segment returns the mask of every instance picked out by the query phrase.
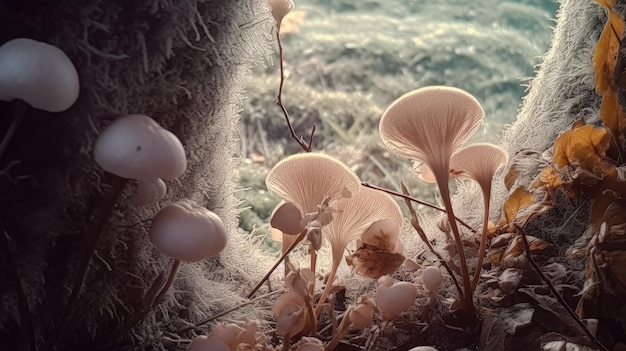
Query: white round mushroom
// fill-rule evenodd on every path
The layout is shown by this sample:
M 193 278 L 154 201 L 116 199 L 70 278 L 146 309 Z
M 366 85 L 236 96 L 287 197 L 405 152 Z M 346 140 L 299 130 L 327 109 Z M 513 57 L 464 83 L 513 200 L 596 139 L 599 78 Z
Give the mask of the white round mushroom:
M 63 51 L 56 47 L 49 44 L 26 38 L 17 38 L 7 42 L 0 47 L 0 100 L 7 101 L 19 99 L 24 101 L 35 108 L 51 112 L 59 112 L 69 109 L 77 100 L 79 93 L 79 81 L 78 74 L 73 64 Z
M 221 220 L 216 214 L 188 199 L 183 199 L 164 207 L 153 219 L 149 235 L 151 241 L 160 252 L 181 261 L 194 262 L 217 255 L 223 250 L 227 242 L 226 228 Z
M 105 170 L 124 178 L 151 181 L 157 178 L 169 180 L 174 180 L 185 172 L 187 166 L 187 162 L 183 145 L 175 135 L 162 127 L 150 117 L 143 115 L 128 115 L 118 119 L 102 132 L 94 147 L 94 159 Z

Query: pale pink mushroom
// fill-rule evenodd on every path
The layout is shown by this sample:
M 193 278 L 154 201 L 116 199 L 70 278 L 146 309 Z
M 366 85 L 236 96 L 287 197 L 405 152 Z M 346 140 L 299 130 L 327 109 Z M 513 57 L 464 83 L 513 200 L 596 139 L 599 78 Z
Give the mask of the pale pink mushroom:
M 150 181 L 146 181 L 142 180 L 138 181 L 134 196 L 132 197 L 131 202 L 136 206 L 146 206 L 157 202 L 163 199 L 167 191 L 167 187 L 163 180 L 159 178 L 157 178 Z
M 472 179 L 478 183 L 481 189 L 483 196 L 484 207 L 483 218 L 483 225 L 477 266 L 472 283 L 472 289 L 476 289 L 475 288 L 479 279 L 486 248 L 488 223 L 492 181 L 496 171 L 507 163 L 509 158 L 508 152 L 501 147 L 493 144 L 485 143 L 476 143 L 465 147 L 459 150 L 452 155 L 450 166 L 450 173 L 458 177 L 466 177 Z
M 374 309 L 376 305 L 375 301 L 373 299 L 366 296 L 361 296 L 356 306 L 349 308 L 337 329 L 335 334 L 324 350 L 331 351 L 335 349 L 335 348 L 347 333 L 348 330 L 351 325 L 356 329 L 363 329 L 371 326 L 374 315 Z
M 186 170 L 187 162 L 183 145 L 175 135 L 163 128 L 150 117 L 143 115 L 127 115 L 118 119 L 105 129 L 98 138 L 94 147 L 94 157 L 97 164 L 101 166 L 104 170 L 124 178 L 152 181 L 157 178 L 173 180 L 182 175 Z
M 376 291 L 376 304 L 383 320 L 391 320 L 400 314 L 406 311 L 413 305 L 415 300 L 417 297 L 417 289 L 415 285 L 407 282 L 395 282 L 395 280 L 389 276 L 384 276 L 378 279 L 378 285 Z
M 434 86 L 419 89 L 405 94 L 390 105 L 384 113 L 380 121 L 379 128 L 381 139 L 388 149 L 399 155 L 425 164 L 432 172 L 440 191 L 453 234 L 460 261 L 463 284 L 463 307 L 469 315 L 474 315 L 474 309 L 471 283 L 462 242 L 450 199 L 449 181 L 450 159 L 452 155 L 480 126 L 484 113 L 478 101 L 464 90 L 450 87 Z
M 26 38 L 18 38 L 9 41 L 0 46 L 0 100 L 7 101 L 18 99 L 23 100 L 34 108 L 52 112 L 59 112 L 69 109 L 77 100 L 79 93 L 79 79 L 78 74 L 73 64 L 63 51 L 56 47 L 49 44 Z
M 281 336 L 284 336 L 285 340 L 295 335 L 304 329 L 306 322 L 306 310 L 304 298 L 295 292 L 289 292 L 280 296 L 275 302 L 272 308 L 272 311 L 276 318 L 276 333 Z
M 270 7 L 272 15 L 276 22 L 276 27 L 278 31 L 281 25 L 282 19 L 295 7 L 294 0 L 267 0 L 268 4 Z
M 359 191 L 361 187 L 359 177 L 344 164 L 330 156 L 318 153 L 304 153 L 290 156 L 280 161 L 271 169 L 266 178 L 266 185 L 269 191 L 298 207 L 303 215 L 317 210 L 318 205 L 322 204 L 325 197 L 329 197 L 331 202 L 344 197 L 350 197 Z
M 429 266 L 422 271 L 422 281 L 426 289 L 431 292 L 436 291 L 443 282 L 443 276 L 439 268 L 433 266 Z
M 160 252 L 181 261 L 194 262 L 217 255 L 223 250 L 227 242 L 227 236 L 224 224 L 216 214 L 188 199 L 182 199 L 165 207 L 154 217 L 150 231 L 150 240 Z
M 298 346 L 295 351 L 323 351 L 324 349 L 324 344 L 318 339 L 314 337 L 308 337 L 304 336 L 306 337 L 302 337 L 300 341 Z
M 209 338 L 203 335 L 195 337 L 187 348 L 187 351 L 232 351 L 228 344 L 223 341 L 219 339 L 213 338 Z
M 344 252 L 348 243 L 359 238 L 363 235 L 372 240 L 377 236 L 382 237 L 387 237 L 394 243 L 389 245 L 395 246 L 403 218 L 401 210 L 395 201 L 388 195 L 380 191 L 364 187 L 352 197 L 339 200 L 334 205 L 336 212 L 332 221 L 322 228 L 323 235 L 330 244 L 333 257 L 331 270 L 324 290 L 316 307 L 316 314 L 320 311 L 322 305 L 325 301 L 330 290 L 338 268 L 343 259 Z

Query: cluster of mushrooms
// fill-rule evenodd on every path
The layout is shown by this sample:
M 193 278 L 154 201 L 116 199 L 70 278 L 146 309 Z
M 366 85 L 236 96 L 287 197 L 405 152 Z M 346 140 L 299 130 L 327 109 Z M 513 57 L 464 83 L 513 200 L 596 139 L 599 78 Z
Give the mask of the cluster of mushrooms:
M 120 117 L 100 134 L 96 142 L 93 153 L 96 163 L 106 171 L 123 178 L 137 180 L 136 192 L 131 201 L 137 206 L 144 206 L 161 201 L 166 193 L 165 180 L 173 181 L 186 171 L 187 163 L 184 147 L 176 135 L 163 128 L 149 116 L 137 114 Z M 0 46 L 0 100 L 16 104 L 16 111 L 8 131 L 0 145 L 1 158 L 25 113 L 25 108 L 33 108 L 51 112 L 61 112 L 70 108 L 78 99 L 80 88 L 77 70 L 64 52 L 55 46 L 27 38 L 16 38 Z M 149 238 L 159 251 L 177 260 L 193 262 L 217 255 L 226 245 L 227 239 L 225 226 L 216 214 L 188 199 L 182 199 L 161 209 L 153 220 Z

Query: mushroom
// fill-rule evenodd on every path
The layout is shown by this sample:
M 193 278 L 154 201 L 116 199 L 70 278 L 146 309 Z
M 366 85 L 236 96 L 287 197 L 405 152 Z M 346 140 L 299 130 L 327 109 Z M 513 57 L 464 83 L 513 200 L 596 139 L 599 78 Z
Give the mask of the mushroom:
M 405 94 L 392 103 L 383 114 L 379 126 L 381 139 L 388 149 L 401 156 L 424 163 L 432 172 L 440 191 L 454 238 L 459 257 L 463 282 L 463 307 L 469 315 L 475 315 L 470 278 L 462 242 L 450 199 L 449 181 L 450 157 L 478 129 L 484 114 L 483 109 L 474 97 L 461 89 L 441 86 L 434 86 L 419 89 Z
M 266 178 L 266 185 L 268 190 L 299 209 L 301 218 L 308 214 L 318 212 L 318 207 L 324 203 L 325 199 L 331 204 L 338 199 L 345 197 L 350 197 L 357 193 L 361 187 L 359 178 L 344 164 L 329 156 L 318 153 L 304 153 L 290 156 L 278 162 L 269 172 Z M 295 217 L 299 217 L 293 211 L 282 208 L 284 203 L 280 202 L 272 214 L 279 216 L 275 220 L 272 215 L 271 224 L 293 228 L 292 224 L 286 223 L 283 213 L 290 213 Z M 298 238 L 287 235 L 283 239 L 282 246 L 283 254 Z M 303 218 L 300 225 L 303 229 L 309 225 Z M 280 235 L 274 229 L 272 235 Z
M 293 204 L 300 209 L 302 215 L 317 211 L 317 206 L 321 204 L 325 198 L 329 197 L 331 202 L 344 197 L 349 197 L 357 193 L 361 187 L 359 178 L 346 165 L 327 155 L 313 152 L 309 153 L 292 155 L 278 162 L 269 172 L 266 178 L 266 186 L 270 192 Z
M 306 311 L 305 302 L 302 296 L 295 292 L 289 292 L 280 296 L 273 304 L 272 311 L 276 318 L 276 333 L 281 336 L 283 336 L 284 350 L 288 350 L 289 344 L 289 339 L 293 336 L 301 332 L 305 328 L 306 322 Z
M 339 265 L 342 261 L 344 252 L 348 243 L 365 235 L 369 238 L 371 236 L 378 236 L 381 241 L 383 236 L 387 238 L 394 244 L 388 244 L 395 247 L 403 218 L 401 210 L 395 201 L 388 195 L 379 191 L 364 187 L 352 197 L 338 200 L 334 206 L 336 212 L 332 221 L 322 228 L 323 235 L 331 245 L 332 255 L 332 267 L 323 292 L 316 306 L 316 314 L 318 315 L 329 293 Z
M 484 207 L 483 218 L 483 225 L 477 265 L 472 282 L 472 290 L 475 289 L 479 278 L 485 254 L 488 230 L 489 210 L 491 192 L 492 180 L 496 171 L 507 163 L 509 158 L 508 152 L 503 148 L 493 144 L 487 143 L 476 143 L 465 147 L 459 150 L 452 155 L 450 163 L 450 173 L 458 177 L 466 177 L 472 179 L 478 183 L 481 189 L 483 196 Z
M 194 262 L 217 255 L 223 250 L 227 242 L 227 236 L 224 224 L 216 214 L 188 199 L 183 199 L 169 205 L 160 210 L 154 218 L 150 230 L 150 239 L 157 249 L 162 253 L 181 261 Z
M 275 18 L 277 31 L 280 31 L 280 28 L 282 20 L 295 6 L 294 1 L 292 0 L 267 0 L 268 4 L 270 7 L 272 16 Z
M 167 190 L 166 185 L 162 179 L 157 178 L 150 181 L 146 181 L 142 180 L 138 181 L 136 190 L 134 195 L 131 200 L 135 206 L 146 206 L 157 202 L 162 200 Z
M 422 271 L 422 281 L 425 287 L 429 292 L 429 302 L 432 306 L 436 302 L 436 298 L 435 291 L 439 288 L 443 281 L 443 276 L 439 268 L 433 266 L 429 266 Z
M 389 276 L 384 276 L 378 279 L 378 285 L 376 291 L 376 303 L 381 315 L 382 319 L 387 321 L 391 320 L 401 313 L 406 311 L 413 305 L 415 300 L 417 297 L 417 288 L 413 284 L 406 282 L 394 282 L 393 278 Z
M 25 38 L 17 38 L 7 42 L 0 47 L 0 100 L 9 102 L 16 99 L 22 100 L 35 108 L 51 112 L 60 112 L 69 109 L 77 100 L 79 93 L 79 81 L 78 74 L 73 64 L 64 52 L 58 48 L 47 43 Z
M 327 351 L 333 351 L 335 348 L 347 333 L 347 332 L 351 324 L 355 329 L 363 329 L 371 326 L 374 315 L 374 309 L 376 305 L 375 301 L 373 299 L 366 296 L 361 296 L 357 305 L 348 309 L 344 315 L 344 317 L 339 325 L 335 334 L 324 350 Z
M 69 109 L 77 100 L 79 93 L 79 80 L 77 71 L 73 64 L 64 52 L 55 46 L 31 39 L 23 38 L 18 38 L 9 41 L 0 46 L 0 100 L 10 102 L 16 100 L 15 112 L 11 124 L 0 145 L 0 157 L 2 156 L 29 106 L 50 112 L 60 112 Z
M 185 172 L 187 165 L 184 147 L 175 135 L 162 127 L 150 117 L 143 115 L 127 115 L 118 119 L 105 129 L 98 138 L 94 147 L 94 159 L 104 170 L 124 178 L 152 181 L 157 178 L 172 180 L 176 179 Z
M 428 346 L 418 346 L 408 350 L 411 351 L 438 351 L 438 350 L 432 347 Z

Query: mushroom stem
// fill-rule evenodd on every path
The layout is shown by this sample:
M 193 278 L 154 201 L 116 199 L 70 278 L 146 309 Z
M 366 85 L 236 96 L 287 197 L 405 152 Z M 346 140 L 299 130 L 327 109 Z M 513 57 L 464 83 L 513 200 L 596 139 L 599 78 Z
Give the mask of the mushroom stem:
M 247 298 L 251 298 L 262 285 L 269 277 L 285 258 L 295 247 L 299 243 L 303 240 L 307 233 L 309 229 L 304 229 L 298 236 L 296 240 L 287 248 L 272 267 L 261 280 L 253 289 L 247 296 Z
M 313 276 L 315 276 L 316 268 L 317 255 L 317 251 L 315 250 L 311 247 L 310 250 L 310 269 L 313 274 Z M 312 296 L 315 288 L 315 279 L 313 279 L 313 280 L 309 286 L 309 294 Z
M 331 351 L 335 349 L 335 348 L 347 333 L 348 330 L 351 323 L 349 317 L 352 307 L 346 311 L 336 333 L 328 344 L 324 350 L 327 351 Z
M 24 101 L 19 99 L 14 101 L 14 107 L 13 118 L 11 123 L 0 145 L 0 160 L 5 152 L 16 131 L 24 116 L 31 107 Z
M 330 292 L 340 261 L 333 260 L 333 265 L 328 277 L 327 281 L 321 296 L 316 305 L 315 312 L 315 316 L 318 317 L 321 311 L 322 307 Z
M 472 293 L 476 289 L 482 268 L 483 263 L 486 249 L 487 235 L 487 229 L 489 217 L 490 197 L 490 189 L 482 189 L 483 195 L 484 207 L 483 226 L 479 250 L 478 255 L 478 260 L 475 273 L 471 284 Z
M 288 334 L 283 337 L 283 344 L 282 351 L 289 351 L 290 345 L 290 337 Z
M 311 297 L 308 293 L 304 298 L 305 303 L 307 310 L 307 321 L 310 325 L 309 328 L 305 327 L 305 331 L 306 329 L 308 334 L 309 333 L 315 332 L 315 331 L 317 327 L 317 320 L 316 315 L 313 308 L 311 300 Z
M 463 283 L 463 287 L 462 306 L 471 322 L 476 319 L 475 308 L 473 302 L 473 296 L 469 274 L 464 250 L 458 227 L 456 222 L 451 201 L 448 180 L 448 176 L 447 172 L 444 174 L 436 174 L 437 185 L 438 185 L 446 211 L 450 226 L 454 236 L 455 242 L 459 257 Z M 449 168 L 446 164 L 446 168 L 442 168 L 447 170 Z

